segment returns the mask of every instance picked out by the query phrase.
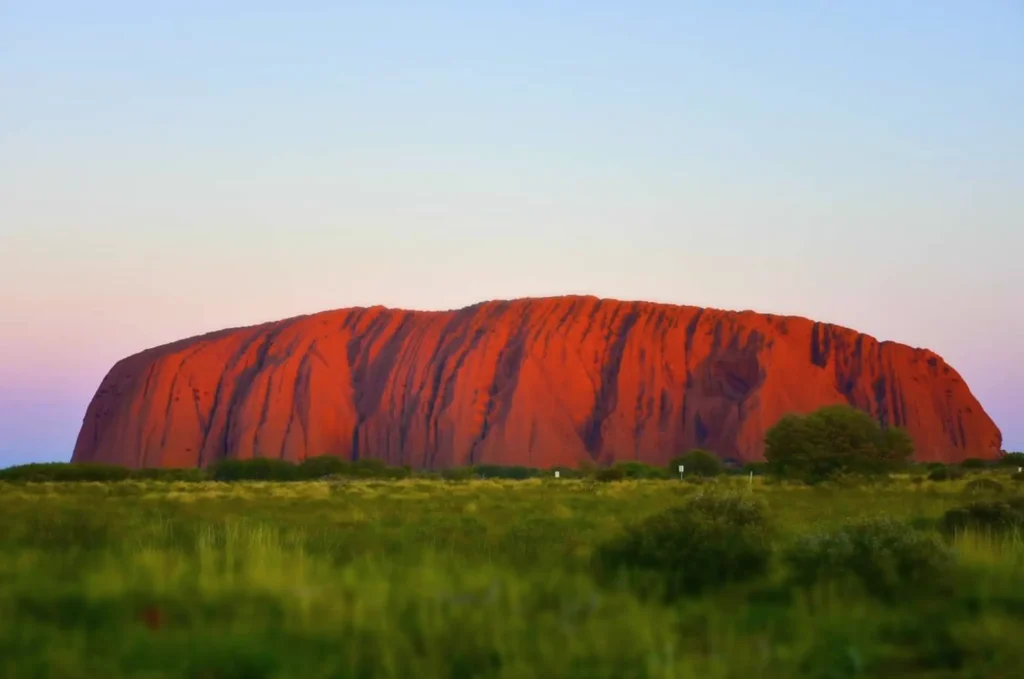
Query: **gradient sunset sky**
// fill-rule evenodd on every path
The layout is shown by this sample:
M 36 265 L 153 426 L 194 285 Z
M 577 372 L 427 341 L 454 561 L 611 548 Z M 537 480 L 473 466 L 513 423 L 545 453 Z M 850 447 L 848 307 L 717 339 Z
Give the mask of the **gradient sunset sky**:
M 373 304 L 428 309 L 455 308 L 486 299 L 572 293 L 801 315 L 939 352 L 960 372 L 1003 431 L 1006 450 L 1024 450 L 1024 5 L 1020 1 L 684 2 L 19 2 L 0 0 L 0 464 L 69 459 L 86 406 L 109 366 L 125 355 L 187 335 L 333 308 Z

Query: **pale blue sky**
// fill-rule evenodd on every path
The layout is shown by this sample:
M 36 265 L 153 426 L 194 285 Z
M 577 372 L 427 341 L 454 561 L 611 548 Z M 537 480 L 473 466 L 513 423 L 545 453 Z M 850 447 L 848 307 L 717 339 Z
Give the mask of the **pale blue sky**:
M 487 298 L 576 293 L 805 315 L 937 351 L 959 369 L 1003 431 L 1007 449 L 1024 449 L 1024 5 L 1016 1 L 732 3 L 633 2 L 297 3 L 134 3 L 0 2 L 0 463 L 68 457 L 88 400 L 111 363 L 130 352 L 197 332 L 335 307 L 376 304 L 422 308 L 454 308 Z

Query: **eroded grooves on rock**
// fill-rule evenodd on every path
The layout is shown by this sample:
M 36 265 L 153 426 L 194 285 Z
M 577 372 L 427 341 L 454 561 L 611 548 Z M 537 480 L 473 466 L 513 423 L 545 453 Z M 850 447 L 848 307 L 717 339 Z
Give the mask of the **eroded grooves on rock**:
M 660 464 L 697 445 L 741 461 L 761 458 L 765 430 L 787 412 L 808 412 L 821 405 L 846 403 L 870 413 L 885 425 L 905 426 L 915 439 L 918 459 L 948 461 L 997 455 L 1001 434 L 957 373 L 934 353 L 872 338 L 842 327 L 801 318 L 581 297 L 488 302 L 450 312 L 418 312 L 375 308 L 332 311 L 249 328 L 222 331 L 151 349 L 118 362 L 105 377 L 86 413 L 72 459 L 140 466 L 204 466 L 223 458 L 276 457 L 295 461 L 318 454 L 377 458 L 418 467 L 486 463 L 544 466 L 634 460 Z

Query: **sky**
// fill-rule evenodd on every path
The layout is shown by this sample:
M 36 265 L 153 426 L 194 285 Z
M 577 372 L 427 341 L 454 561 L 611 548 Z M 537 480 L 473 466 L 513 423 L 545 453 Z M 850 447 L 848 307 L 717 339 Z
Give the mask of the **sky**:
M 486 299 L 574 293 L 806 316 L 936 351 L 960 372 L 1002 430 L 1006 450 L 1024 450 L 1024 7 L 1018 0 L 807 2 L 428 2 L 0 2 L 0 465 L 69 458 L 87 405 L 109 367 L 120 357 L 188 335 L 328 309 L 375 304 L 422 309 L 452 309 Z

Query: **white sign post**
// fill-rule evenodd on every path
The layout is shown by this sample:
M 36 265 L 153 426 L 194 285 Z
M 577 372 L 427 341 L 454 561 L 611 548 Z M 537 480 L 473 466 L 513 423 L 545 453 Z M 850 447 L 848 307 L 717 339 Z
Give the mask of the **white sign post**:
M 560 471 L 555 471 L 554 473 L 554 477 L 557 479 L 560 478 Z
M 681 481 L 683 479 L 684 469 L 684 465 L 680 465 L 679 464 L 678 469 Z

